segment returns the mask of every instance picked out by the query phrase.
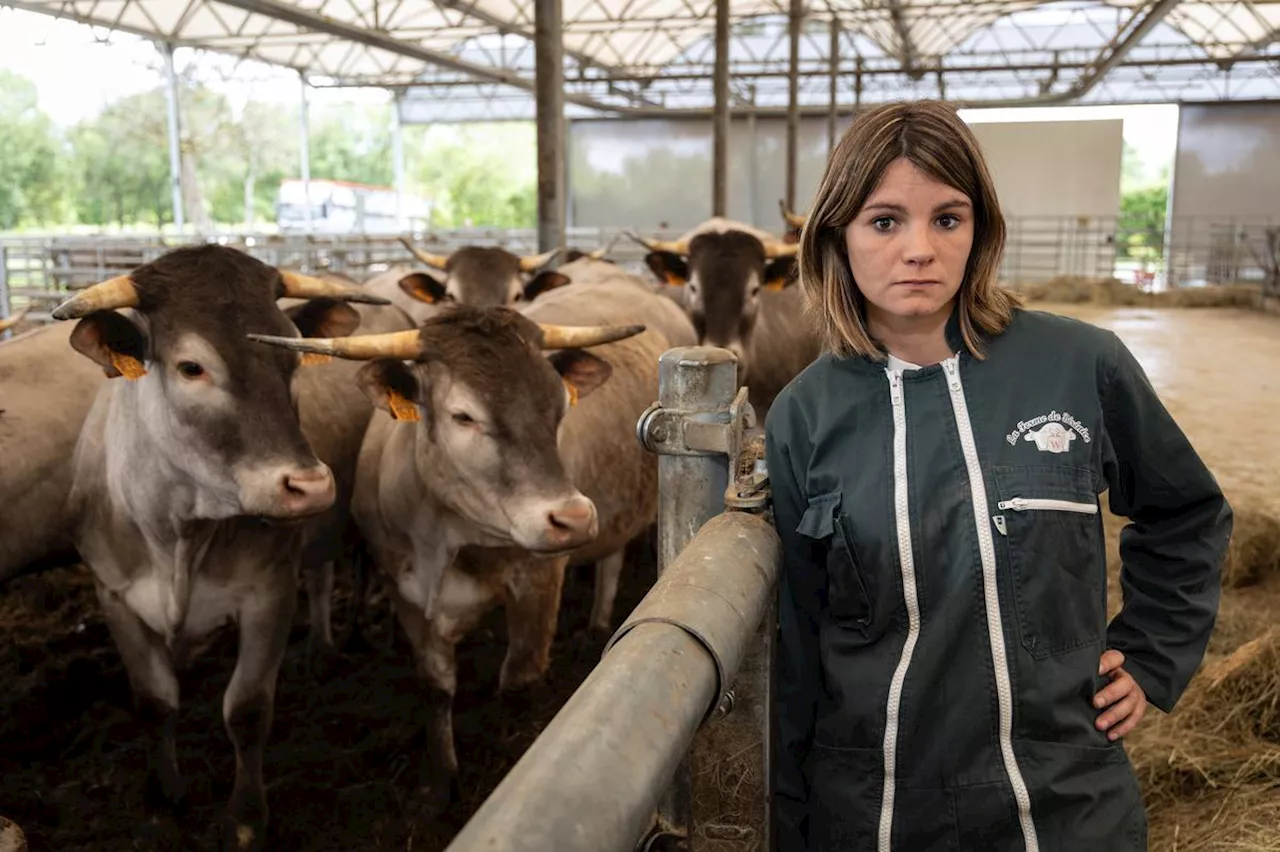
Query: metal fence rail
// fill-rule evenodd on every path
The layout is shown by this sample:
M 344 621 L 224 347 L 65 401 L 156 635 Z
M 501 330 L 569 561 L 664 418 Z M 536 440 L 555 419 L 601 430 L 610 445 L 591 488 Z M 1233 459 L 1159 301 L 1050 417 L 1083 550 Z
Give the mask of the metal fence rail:
M 1280 217 L 1223 220 L 1216 217 L 1181 217 L 1158 229 L 1117 217 L 1013 216 L 1007 218 L 1008 237 L 999 279 L 1005 283 L 1040 281 L 1062 276 L 1093 278 L 1113 277 L 1151 289 L 1261 282 L 1266 280 L 1266 229 L 1280 227 Z M 179 245 L 210 241 L 234 245 L 272 265 L 312 272 L 322 270 L 340 273 L 359 279 L 396 263 L 416 263 L 396 235 L 366 235 L 318 236 L 263 234 L 226 234 L 213 237 L 109 236 L 56 236 L 0 238 L 0 319 L 21 308 L 29 308 L 31 321 L 48 321 L 48 312 L 72 290 L 132 269 Z M 518 253 L 535 253 L 538 240 L 536 229 L 465 229 L 419 233 L 414 238 L 427 250 L 443 253 L 468 245 L 503 247 Z M 566 245 L 585 251 L 610 246 L 609 258 L 644 275 L 644 249 L 625 238 L 625 228 L 568 228 Z M 679 232 L 639 228 L 641 232 L 662 239 L 675 239 Z

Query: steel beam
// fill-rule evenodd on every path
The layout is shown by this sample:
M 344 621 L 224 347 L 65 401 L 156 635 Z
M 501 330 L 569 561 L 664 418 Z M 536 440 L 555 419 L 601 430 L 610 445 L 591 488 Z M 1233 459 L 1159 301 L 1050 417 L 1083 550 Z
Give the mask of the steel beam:
M 180 108 L 173 54 L 174 49 L 171 44 L 161 43 L 160 48 L 164 59 L 168 146 L 170 165 L 170 176 L 171 198 L 175 226 L 180 233 L 185 226 L 180 143 Z
M 405 161 L 403 143 L 403 127 L 400 110 L 403 93 L 398 91 L 393 94 L 393 126 L 392 130 L 394 181 L 394 186 L 396 194 L 396 230 L 404 230 L 407 224 L 404 217 L 404 201 L 406 190 Z
M 916 50 L 910 30 L 910 26 L 905 18 L 902 0 L 885 0 L 884 5 L 888 12 L 896 34 L 899 40 L 900 58 L 902 62 L 902 70 L 910 76 L 914 77 L 917 73 L 916 66 Z
M 729 121 L 729 27 L 730 5 L 729 0 L 716 0 L 715 61 L 713 127 L 713 195 L 712 216 L 726 216 L 728 203 L 728 153 Z
M 837 141 L 838 97 L 838 89 L 840 54 L 840 24 L 838 19 L 833 19 L 830 24 L 830 42 L 829 46 L 830 82 L 828 125 L 829 152 L 834 151 Z
M 804 0 L 790 0 L 788 31 L 790 45 L 789 84 L 786 142 L 786 187 L 785 196 L 788 209 L 795 209 L 797 186 L 798 137 L 800 120 L 799 109 L 799 45 L 804 12 Z
M 325 33 L 357 43 L 461 73 L 480 79 L 504 84 L 536 94 L 537 88 L 535 82 L 515 72 L 471 62 L 443 53 L 401 41 L 385 33 L 371 31 L 277 0 L 218 0 L 218 2 L 250 12 L 261 14 L 317 32 Z M 629 107 L 611 105 L 590 97 L 570 94 L 563 97 L 568 101 L 588 108 L 611 112 L 626 112 Z
M 535 43 L 536 87 L 538 252 L 546 252 L 563 245 L 564 223 L 563 172 L 564 168 L 564 110 L 562 32 L 562 0 L 535 0 Z
M 299 130 L 300 170 L 303 187 L 304 203 L 305 231 L 309 236 L 313 231 L 312 206 L 310 194 L 310 160 L 309 141 L 308 88 L 305 75 L 299 71 Z

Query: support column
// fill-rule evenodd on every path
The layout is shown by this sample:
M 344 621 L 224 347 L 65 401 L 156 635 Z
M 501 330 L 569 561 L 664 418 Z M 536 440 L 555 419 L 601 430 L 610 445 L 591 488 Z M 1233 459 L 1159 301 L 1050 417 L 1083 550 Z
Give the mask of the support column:
M 840 57 L 840 24 L 838 19 L 833 16 L 830 28 L 829 62 L 830 88 L 828 123 L 829 154 L 833 152 L 837 143 L 838 105 L 838 81 Z
M 308 102 L 308 85 L 304 74 L 299 71 L 300 93 L 300 106 L 299 117 L 300 165 L 304 196 L 305 231 L 309 235 L 313 232 L 312 211 L 312 204 L 310 194 L 310 168 Z
M 185 224 L 181 172 L 180 137 L 179 104 L 176 75 L 173 56 L 173 45 L 166 43 L 161 45 L 166 79 L 167 130 L 169 150 L 171 194 L 175 227 L 181 232 Z
M 396 195 L 396 230 L 401 231 L 406 230 L 406 222 L 404 213 L 405 179 L 405 164 L 403 144 L 403 128 L 401 116 L 401 111 L 403 92 L 397 90 L 393 96 L 393 150 L 394 184 Z
M 729 127 L 729 0 L 716 0 L 713 138 L 713 216 L 727 216 L 728 145 Z
M 799 46 L 803 12 L 803 0 L 791 0 L 789 20 L 790 53 L 789 74 L 789 94 L 787 120 L 786 149 L 786 204 L 788 209 L 792 210 L 796 209 L 799 116 L 798 92 L 799 82 Z
M 536 101 L 538 188 L 538 252 L 545 252 L 562 245 L 564 240 L 564 179 L 563 40 L 561 22 L 561 0 L 535 0 L 535 35 Z

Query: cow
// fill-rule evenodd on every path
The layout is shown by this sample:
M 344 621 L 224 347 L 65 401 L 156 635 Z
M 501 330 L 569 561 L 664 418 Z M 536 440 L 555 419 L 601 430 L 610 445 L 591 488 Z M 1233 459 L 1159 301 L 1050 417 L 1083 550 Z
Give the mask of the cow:
M 509 305 L 522 300 L 531 300 L 545 290 L 568 283 L 564 278 L 543 269 L 562 252 L 559 248 L 531 256 L 519 256 L 499 247 L 466 246 L 446 255 L 428 253 L 402 237 L 401 242 L 418 260 L 434 271 L 442 273 L 442 278 L 427 273 L 417 272 L 400 281 L 401 288 L 418 288 L 417 299 L 434 304 L 448 300 L 478 307 Z
M 72 455 L 82 426 L 100 386 L 106 381 L 102 371 L 70 349 L 71 326 L 58 324 L 36 327 L 0 344 L 0 457 L 5 459 L 0 484 L 0 586 L 21 575 L 73 564 L 79 559 L 71 537 L 72 522 L 66 502 L 72 481 Z
M 801 292 L 794 286 L 797 244 L 783 244 L 766 232 L 731 220 L 714 217 L 671 243 L 630 236 L 650 250 L 644 261 L 659 280 L 677 289 L 681 303 L 694 324 L 701 344 L 729 349 L 737 357 L 739 382 L 748 385 L 752 405 L 761 423 L 777 393 L 819 354 L 819 342 L 807 323 Z
M 269 816 L 263 780 L 263 750 L 272 722 L 276 679 L 296 605 L 302 522 L 328 510 L 336 499 L 333 473 L 311 450 L 301 428 L 293 380 L 300 361 L 295 354 L 249 342 L 245 334 L 344 336 L 360 319 L 346 301 L 379 302 L 364 291 L 278 270 L 227 246 L 203 245 L 175 249 L 121 277 L 88 287 L 53 310 L 55 320 L 78 320 L 68 340 L 73 349 L 100 367 L 109 380 L 99 388 L 75 448 L 68 514 L 74 519 L 73 542 L 91 572 L 103 614 L 128 674 L 139 716 L 155 735 L 149 757 L 149 787 L 169 804 L 181 803 L 186 788 L 177 766 L 174 730 L 179 704 L 176 671 L 227 620 L 238 624 L 237 663 L 223 698 L 223 718 L 236 755 L 236 778 L 223 818 L 223 849 L 262 849 Z M 309 301 L 285 314 L 275 300 L 285 296 Z
M 641 325 L 567 326 L 553 321 L 567 309 L 538 300 L 522 311 L 451 304 L 415 331 L 389 336 L 306 341 L 282 337 L 256 339 L 293 349 L 369 361 L 360 371 L 360 384 L 378 406 L 362 449 L 352 510 L 386 583 L 399 621 L 413 647 L 426 685 L 427 747 L 419 770 L 421 804 L 434 813 L 455 789 L 458 763 L 452 735 L 451 708 L 456 686 L 455 646 L 493 605 L 505 606 L 509 642 L 498 688 L 512 691 L 540 679 L 548 667 L 565 568 L 575 553 L 594 560 L 616 554 L 656 517 L 656 459 L 637 444 L 634 425 L 656 395 L 658 358 L 670 346 L 662 335 Z M 657 298 L 636 290 L 627 311 L 636 315 L 638 302 Z
M 316 456 L 331 469 L 335 482 L 336 498 L 329 510 L 305 522 L 301 562 L 309 607 L 308 664 L 314 667 L 336 657 L 331 620 L 331 604 L 335 566 L 347 549 L 349 538 L 354 532 L 350 523 L 350 501 L 361 443 L 374 408 L 353 380 L 359 365 L 343 359 L 336 359 L 310 365 L 298 373 L 295 382 L 302 431 Z M 359 325 L 350 335 L 378 334 L 410 329 L 416 324 L 397 304 L 352 304 L 359 317 Z M 283 299 L 278 302 L 286 312 L 307 309 L 300 300 Z M 320 277 L 355 289 L 357 282 L 328 272 Z M 359 631 L 360 606 L 357 602 L 352 636 Z

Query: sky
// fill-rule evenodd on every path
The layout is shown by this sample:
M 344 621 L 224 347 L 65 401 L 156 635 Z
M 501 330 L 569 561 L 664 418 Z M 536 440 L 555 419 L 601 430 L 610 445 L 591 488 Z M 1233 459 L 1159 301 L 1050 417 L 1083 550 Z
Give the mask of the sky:
M 64 128 L 99 112 L 105 104 L 121 96 L 153 88 L 162 77 L 162 57 L 154 45 L 141 39 L 28 12 L 0 7 L 0 65 L 21 73 L 37 85 L 41 108 Z M 1176 146 L 1177 107 L 1157 106 L 963 110 L 961 115 L 969 122 L 987 121 L 1072 120 L 1124 117 L 1124 137 L 1148 164 L 1168 163 Z M 234 58 L 179 49 L 174 60 L 180 69 L 197 60 L 203 77 L 224 91 L 235 101 L 247 99 L 293 103 L 299 98 L 299 81 L 293 71 L 248 62 L 237 67 Z M 349 99 L 385 101 L 388 95 L 378 89 L 312 89 L 307 96 L 312 103 Z M 223 76 L 235 78 L 231 84 L 216 83 Z

